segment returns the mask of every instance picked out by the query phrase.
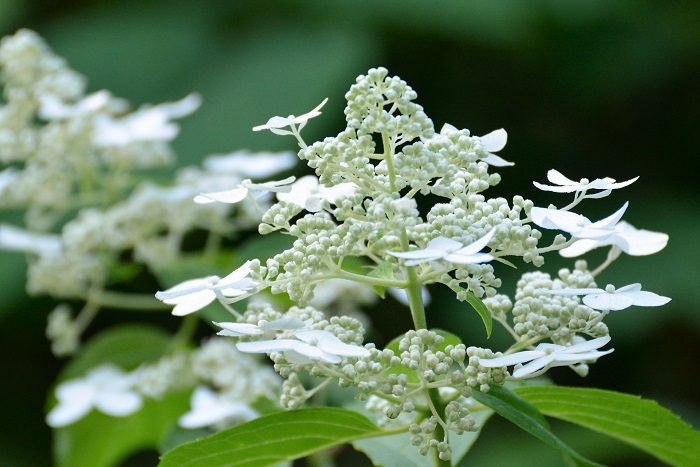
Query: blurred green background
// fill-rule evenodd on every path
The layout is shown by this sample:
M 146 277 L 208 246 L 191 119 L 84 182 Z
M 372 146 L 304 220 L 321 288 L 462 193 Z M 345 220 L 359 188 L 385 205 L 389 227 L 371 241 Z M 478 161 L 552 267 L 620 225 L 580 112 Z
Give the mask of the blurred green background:
M 627 391 L 657 400 L 700 428 L 700 395 L 698 369 L 700 322 L 698 187 L 695 159 L 700 145 L 700 2 L 689 0 L 636 2 L 632 0 L 441 1 L 355 0 L 194 2 L 177 0 L 122 1 L 110 0 L 0 0 L 0 35 L 10 34 L 23 26 L 36 30 L 72 67 L 89 77 L 90 91 L 106 88 L 136 104 L 178 99 L 195 90 L 203 95 L 202 109 L 182 122 L 183 132 L 174 144 L 182 165 L 197 163 L 204 156 L 240 148 L 275 150 L 294 148 L 294 140 L 250 131 L 271 116 L 304 113 L 329 96 L 324 113 L 304 130 L 307 141 L 338 133 L 343 127 L 343 95 L 357 76 L 371 67 L 384 66 L 407 81 L 418 92 L 419 101 L 438 129 L 445 121 L 479 135 L 503 127 L 509 132 L 509 143 L 501 155 L 517 165 L 500 171 L 505 181 L 491 193 L 509 197 L 519 193 L 541 205 L 566 203 L 569 198 L 535 190 L 532 180 L 545 181 L 546 171 L 554 167 L 573 179 L 609 176 L 619 180 L 642 176 L 635 184 L 600 201 L 584 204 L 581 211 L 595 220 L 632 201 L 625 218 L 635 226 L 670 233 L 669 247 L 653 257 L 622 258 L 599 280 L 620 286 L 639 281 L 646 289 L 674 298 L 664 309 L 634 309 L 614 314 L 609 321 L 616 353 L 592 367 L 591 375 L 583 380 L 565 369 L 552 372 L 556 382 Z M 43 334 L 46 313 L 54 307 L 49 300 L 25 297 L 23 257 L 0 251 L 0 350 L 1 465 L 50 466 L 50 432 L 42 420 L 45 395 L 62 364 L 51 356 Z M 486 426 L 482 441 L 465 459 L 474 465 L 562 465 L 557 453 L 496 419 Z M 469 314 L 438 292 L 431 325 L 455 329 L 472 343 L 496 347 L 505 336 L 497 334 L 487 343 L 476 314 Z M 621 446 L 561 425 L 562 436 L 594 459 L 616 465 L 655 465 L 653 461 Z M 550 272 L 567 263 L 555 260 L 544 267 Z M 379 327 L 378 339 L 394 337 Z M 154 465 L 135 459 L 127 465 Z

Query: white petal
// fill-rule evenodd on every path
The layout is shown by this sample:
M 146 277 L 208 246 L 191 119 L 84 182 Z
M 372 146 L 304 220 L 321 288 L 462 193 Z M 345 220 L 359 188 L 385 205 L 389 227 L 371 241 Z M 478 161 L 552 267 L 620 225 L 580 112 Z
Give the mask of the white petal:
M 578 190 L 582 186 L 580 183 L 570 179 L 565 176 L 555 169 L 552 169 L 547 172 L 547 179 L 552 183 L 565 186 L 567 185 L 572 186 L 576 186 Z
M 276 153 L 270 152 L 257 152 L 253 153 L 246 150 L 241 150 L 223 155 L 216 155 L 207 157 L 202 165 L 208 172 L 219 173 L 223 172 L 237 174 L 243 177 L 258 178 L 265 178 L 282 171 L 290 169 L 295 166 L 299 159 L 295 153 L 289 151 Z
M 259 326 L 248 323 L 220 322 L 212 322 L 216 325 L 222 328 L 223 330 L 216 334 L 221 335 L 235 337 L 257 335 L 263 335 L 264 331 Z
M 479 365 L 489 368 L 494 368 L 513 365 L 530 361 L 545 355 L 543 351 L 532 350 L 528 351 L 523 351 L 508 355 L 492 358 L 479 358 Z
M 546 185 L 533 181 L 534 185 L 541 190 L 546 191 L 561 193 L 569 193 L 574 192 L 579 190 L 579 186 L 556 186 Z
M 568 354 L 564 353 L 557 353 L 551 367 L 569 365 L 598 359 L 599 358 L 612 352 L 613 348 L 606 351 L 596 351 L 573 353 Z
M 513 377 L 517 378 L 521 378 L 526 377 L 540 370 L 549 366 L 553 362 L 556 355 L 555 353 L 545 355 L 534 360 L 513 372 Z
M 169 304 L 174 304 L 178 302 L 171 302 L 173 300 L 186 295 L 200 292 L 204 290 L 208 290 L 211 288 L 213 279 L 207 278 L 199 278 L 197 279 L 193 279 L 187 280 L 164 291 L 159 291 L 154 295 L 157 299 Z
M 624 296 L 630 297 L 633 301 L 633 305 L 638 306 L 644 306 L 648 307 L 653 306 L 661 306 L 671 301 L 671 299 L 667 297 L 658 295 L 652 292 L 644 291 L 635 291 L 633 292 L 626 292 Z
M 322 351 L 333 355 L 362 358 L 370 356 L 370 352 L 363 347 L 344 343 L 336 336 L 328 331 L 318 330 L 305 330 L 295 333 L 295 337 L 305 342 L 316 345 Z
M 484 162 L 490 165 L 495 167 L 499 167 L 514 166 L 515 164 L 504 159 L 494 154 L 490 154 L 486 157 L 479 158 Z
M 25 252 L 40 255 L 52 255 L 60 253 L 63 249 L 60 235 L 46 234 L 39 234 L 27 231 L 8 224 L 0 224 L 0 249 Z
M 479 239 L 464 247 L 454 252 L 454 253 L 459 254 L 469 254 L 476 253 L 482 250 L 490 241 L 494 237 L 496 230 L 495 226 L 489 232 Z
M 247 262 L 217 282 L 214 288 L 219 289 L 230 287 L 235 287 L 249 275 L 251 271 L 250 265 L 250 261 Z
M 662 250 L 667 245 L 669 237 L 666 233 L 656 232 L 634 228 L 632 225 L 624 221 L 620 221 L 615 228 L 617 234 L 615 243 L 626 253 L 635 256 L 650 255 Z
M 214 202 L 220 202 L 232 204 L 240 202 L 246 197 L 249 191 L 248 188 L 243 187 L 239 187 L 230 190 L 220 191 L 219 192 L 203 193 L 194 197 L 194 202 L 198 204 L 206 204 Z
M 590 221 L 583 216 L 572 212 L 562 210 L 533 207 L 530 212 L 533 223 L 543 228 L 561 230 L 569 233 L 581 229 L 582 225 L 589 225 Z
M 625 202 L 621 208 L 614 213 L 607 217 L 593 223 L 588 227 L 600 229 L 603 228 L 610 228 L 614 227 L 621 218 L 626 210 L 630 202 Z
M 116 417 L 120 417 L 127 416 L 139 410 L 142 406 L 143 401 L 140 395 L 135 392 L 130 391 L 126 392 L 116 392 L 114 393 L 106 392 L 98 394 L 95 400 L 95 408 L 106 414 Z
M 444 260 L 455 264 L 473 264 L 484 263 L 492 261 L 495 258 L 491 255 L 486 253 L 482 253 L 462 254 L 459 252 L 449 254 L 443 257 Z
M 325 98 L 321 103 L 309 112 L 305 114 L 299 116 L 294 119 L 297 123 L 301 123 L 306 121 L 317 116 L 321 115 L 320 109 L 327 103 L 328 99 L 329 98 Z
M 459 130 L 451 124 L 445 123 L 441 129 L 440 132 L 441 135 L 447 135 L 454 132 L 458 132 Z
M 88 398 L 84 398 L 75 401 L 74 403 L 68 404 L 59 403 L 47 414 L 46 421 L 48 425 L 55 428 L 69 425 L 79 420 L 89 413 L 92 408 L 92 399 Z
M 217 298 L 214 292 L 209 289 L 168 301 L 163 301 L 167 304 L 176 304 L 171 313 L 176 316 L 183 316 L 192 313 L 201 309 L 213 302 Z
M 503 129 L 498 129 L 480 137 L 480 138 L 486 149 L 490 152 L 497 152 L 504 148 L 507 142 L 507 132 Z
M 610 336 L 605 336 L 597 338 L 588 340 L 562 349 L 561 352 L 565 353 L 578 352 L 588 352 L 599 348 L 605 345 L 610 342 L 611 338 Z
M 287 330 L 300 329 L 306 326 L 304 322 L 299 319 L 295 317 L 286 317 L 280 319 L 269 322 L 260 326 L 261 329 L 270 330 Z
M 579 239 L 573 242 L 570 246 L 563 249 L 559 250 L 560 255 L 567 258 L 571 258 L 580 256 L 596 248 L 609 244 L 607 239 L 603 240 L 597 239 Z
M 582 300 L 584 304 L 596 310 L 604 311 L 613 310 L 619 310 L 627 308 L 633 304 L 633 299 L 623 295 L 605 292 L 605 293 L 585 295 Z
M 181 118 L 191 114 L 200 107 L 202 100 L 198 94 L 193 93 L 176 102 L 160 104 L 154 107 L 163 112 L 170 118 Z

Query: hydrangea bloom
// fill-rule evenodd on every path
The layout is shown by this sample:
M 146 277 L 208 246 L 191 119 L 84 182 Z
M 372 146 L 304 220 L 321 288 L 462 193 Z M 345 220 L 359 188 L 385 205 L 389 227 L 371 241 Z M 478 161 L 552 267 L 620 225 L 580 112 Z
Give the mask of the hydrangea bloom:
M 167 304 L 176 305 L 171 314 L 178 316 L 182 316 L 199 310 L 211 303 L 220 296 L 227 298 L 234 297 L 243 298 L 248 295 L 250 290 L 257 288 L 257 283 L 248 277 L 251 271 L 250 262 L 246 263 L 222 279 L 217 276 L 188 280 L 181 283 L 164 291 L 160 291 L 155 294 L 156 298 Z
M 220 202 L 232 204 L 240 202 L 248 196 L 249 192 L 254 191 L 275 192 L 279 193 L 284 192 L 290 192 L 292 188 L 288 185 L 295 181 L 295 177 L 292 176 L 278 181 L 273 181 L 257 184 L 253 183 L 250 179 L 243 180 L 239 186 L 229 190 L 207 193 L 202 193 L 194 197 L 194 202 L 200 204 L 206 204 L 216 202 Z
M 426 248 L 422 249 L 405 252 L 388 252 L 390 255 L 409 260 L 404 263 L 410 267 L 425 262 L 441 260 L 457 264 L 469 264 L 489 262 L 495 258 L 487 253 L 479 253 L 488 243 L 494 236 L 496 229 L 492 229 L 483 237 L 466 246 L 461 243 L 445 237 L 438 237 L 431 240 L 428 244 Z
M 560 193 L 585 192 L 588 190 L 601 190 L 601 192 L 587 196 L 591 198 L 601 198 L 609 195 L 612 190 L 625 187 L 636 181 L 639 177 L 634 178 L 623 182 L 617 182 L 613 179 L 608 177 L 591 181 L 587 179 L 582 179 L 578 182 L 571 180 L 556 170 L 552 169 L 547 172 L 547 178 L 553 185 L 546 185 L 536 182 L 532 183 L 541 190 Z
M 58 385 L 55 392 L 58 403 L 48 414 L 46 420 L 48 425 L 52 427 L 60 427 L 69 425 L 79 420 L 90 412 L 94 408 L 103 413 L 116 417 L 122 417 L 127 416 L 139 410 L 142 405 L 142 397 L 133 388 L 135 379 L 114 366 L 104 365 L 91 370 L 84 378 L 69 380 Z
M 617 289 L 612 285 L 607 285 L 605 289 L 596 288 L 547 290 L 546 292 L 557 295 L 585 295 L 582 299 L 583 303 L 592 308 L 600 311 L 621 310 L 634 305 L 647 307 L 660 306 L 667 303 L 672 299 L 650 292 L 641 290 L 641 284 L 635 283 Z
M 488 368 L 495 368 L 531 362 L 513 371 L 513 377 L 518 378 L 526 378 L 541 375 L 541 370 L 545 370 L 551 367 L 562 366 L 568 366 L 597 359 L 612 352 L 613 348 L 606 351 L 595 350 L 607 344 L 610 340 L 609 335 L 568 346 L 559 345 L 550 343 L 541 343 L 533 350 L 517 352 L 513 354 L 492 358 L 479 358 L 479 365 Z
M 247 404 L 242 402 L 232 401 L 223 394 L 217 393 L 204 386 L 198 386 L 193 393 L 191 397 L 191 407 L 190 411 L 181 416 L 178 420 L 178 425 L 183 428 L 192 429 L 208 427 L 226 423 L 228 421 L 245 422 L 256 418 L 260 415 Z
M 505 146 L 507 142 L 507 132 L 503 129 L 498 129 L 480 137 L 479 138 L 483 146 L 489 154 L 487 157 L 482 157 L 481 160 L 492 166 L 498 167 L 513 166 L 514 164 L 492 153 L 502 150 Z M 444 124 L 440 132 L 440 136 L 445 136 L 451 133 L 460 131 L 457 128 L 449 124 Z
M 295 134 L 291 131 L 281 129 L 286 127 L 299 125 L 296 131 L 300 131 L 305 126 L 309 119 L 316 117 L 321 115 L 320 109 L 324 106 L 328 99 L 327 97 L 316 107 L 311 111 L 305 114 L 298 116 L 290 115 L 286 118 L 277 116 L 270 118 L 266 124 L 257 126 L 253 128 L 253 131 L 270 130 L 272 133 L 280 135 L 290 135 Z
M 334 364 L 340 363 L 343 357 L 352 357 L 361 358 L 370 356 L 370 352 L 363 347 L 347 344 L 330 332 L 321 330 L 301 330 L 294 334 L 295 339 L 279 339 L 248 342 L 240 342 L 236 344 L 239 351 L 250 353 L 261 353 L 282 352 L 289 362 L 297 364 L 308 364 L 317 361 Z

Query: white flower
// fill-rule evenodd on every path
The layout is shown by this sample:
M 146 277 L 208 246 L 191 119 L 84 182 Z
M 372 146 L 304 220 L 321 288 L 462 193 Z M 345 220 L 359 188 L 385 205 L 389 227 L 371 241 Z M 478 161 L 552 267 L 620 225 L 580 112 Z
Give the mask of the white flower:
M 69 425 L 77 421 L 86 415 L 94 408 L 103 413 L 116 417 L 123 417 L 138 411 L 142 405 L 142 396 L 133 390 L 134 378 L 115 367 L 108 365 L 104 365 L 91 370 L 84 378 L 67 381 L 58 385 L 55 392 L 58 403 L 49 413 L 46 418 L 47 424 L 52 427 L 60 427 Z
M 20 171 L 13 167 L 9 167 L 0 171 L 0 195 L 2 195 L 6 188 L 19 179 Z
M 591 198 L 601 198 L 610 194 L 611 190 L 625 187 L 636 181 L 639 177 L 634 178 L 623 182 L 617 182 L 613 179 L 608 177 L 601 179 L 596 179 L 591 182 L 587 179 L 581 179 L 578 183 L 570 179 L 553 169 L 548 171 L 547 176 L 548 180 L 556 186 L 541 184 L 537 182 L 533 182 L 536 187 L 542 190 L 560 193 L 585 192 L 588 190 L 601 190 L 601 192 L 587 196 Z
M 79 117 L 95 112 L 106 106 L 110 99 L 111 95 L 108 91 L 102 90 L 89 95 L 73 105 L 68 105 L 58 97 L 50 94 L 42 95 L 38 115 L 42 120 L 61 120 Z
M 239 186 L 230 190 L 207 193 L 202 193 L 194 197 L 194 202 L 200 204 L 206 204 L 216 202 L 220 202 L 232 204 L 244 200 L 250 191 L 279 192 L 290 192 L 292 188 L 289 184 L 293 183 L 296 178 L 292 176 L 279 181 L 273 181 L 257 184 L 252 183 L 249 179 L 243 180 Z
M 62 250 L 62 244 L 60 235 L 48 234 L 40 234 L 24 230 L 8 224 L 0 224 L 0 249 L 15 251 L 19 251 L 27 253 L 32 253 L 41 256 L 49 256 L 59 254 Z
M 621 310 L 634 305 L 647 307 L 660 306 L 667 303 L 672 299 L 646 291 L 642 291 L 640 283 L 635 283 L 617 289 L 612 285 L 607 285 L 605 289 L 595 288 L 542 290 L 546 293 L 558 295 L 585 295 L 582 299 L 583 303 L 591 308 L 602 311 L 617 310 Z
M 207 171 L 215 173 L 234 173 L 244 177 L 261 178 L 265 178 L 279 172 L 293 168 L 299 160 L 295 153 L 287 151 L 278 153 L 266 152 L 262 152 L 252 153 L 246 150 L 241 150 L 225 155 L 216 155 L 207 157 L 203 163 L 203 166 Z
M 299 125 L 297 132 L 301 130 L 305 126 L 309 119 L 316 117 L 321 115 L 320 109 L 324 106 L 328 99 L 327 97 L 315 108 L 311 111 L 300 116 L 289 115 L 287 118 L 277 116 L 270 118 L 266 124 L 254 127 L 252 131 L 270 130 L 272 133 L 280 135 L 290 135 L 295 134 L 291 131 L 287 130 L 283 130 L 280 128 Z
M 456 241 L 443 237 L 439 237 L 432 239 L 424 249 L 416 250 L 405 252 L 387 252 L 391 255 L 399 258 L 408 259 L 405 263 L 408 266 L 414 266 L 421 263 L 439 260 L 443 260 L 457 264 L 471 264 L 489 262 L 495 258 L 487 253 L 479 253 L 488 243 L 494 236 L 496 229 L 494 228 L 485 235 L 485 236 L 466 246 Z
M 618 247 L 622 251 L 633 256 L 640 256 L 653 254 L 663 249 L 667 244 L 669 238 L 667 234 L 659 232 L 655 232 L 641 229 L 637 229 L 625 221 L 621 221 L 614 226 L 614 231 L 610 237 L 602 239 L 582 239 L 576 240 L 573 244 L 566 248 L 560 250 L 560 254 L 565 257 L 576 257 L 586 253 L 591 250 L 599 247 L 611 245 Z
M 354 183 L 343 183 L 330 187 L 326 187 L 320 184 L 318 178 L 312 175 L 307 175 L 302 177 L 292 184 L 290 191 L 277 193 L 278 200 L 298 205 L 310 212 L 316 212 L 321 211 L 324 199 L 333 205 L 340 197 L 352 195 L 357 187 Z
M 492 166 L 498 167 L 513 166 L 515 163 L 509 162 L 492 153 L 502 150 L 505 146 L 507 142 L 507 132 L 503 129 L 499 129 L 491 132 L 478 138 L 484 148 L 488 153 L 488 157 L 482 157 L 481 160 Z M 444 124 L 440 132 L 440 136 L 444 136 L 460 131 L 452 125 L 448 124 Z
M 555 229 L 564 231 L 579 239 L 591 239 L 600 240 L 607 239 L 615 233 L 615 227 L 621 218 L 630 203 L 626 202 L 620 209 L 611 215 L 596 222 L 592 222 L 584 216 L 568 211 L 535 207 L 531 209 L 530 214 L 532 221 L 539 226 L 548 229 Z
M 250 294 L 249 290 L 257 288 L 257 283 L 247 277 L 251 271 L 250 262 L 246 263 L 222 279 L 217 276 L 188 280 L 166 290 L 157 292 L 155 297 L 165 303 L 171 305 L 176 305 L 171 314 L 178 316 L 189 314 L 205 307 L 219 297 L 226 298 L 234 297 L 243 298 Z
M 98 115 L 95 120 L 95 132 L 92 139 L 96 145 L 104 147 L 113 146 L 124 146 L 134 142 L 153 141 L 170 141 L 178 135 L 180 128 L 169 120 L 184 117 L 195 111 L 201 105 L 201 98 L 195 94 L 190 94 L 181 100 L 173 103 L 166 103 L 140 109 L 120 119 L 115 119 L 106 115 Z
M 202 428 L 222 424 L 234 420 L 241 423 L 257 418 L 260 415 L 248 405 L 242 402 L 232 401 L 227 398 L 225 394 L 216 393 L 205 386 L 198 386 L 194 391 L 191 397 L 191 410 L 179 418 L 178 423 L 180 427 L 190 429 Z
M 539 370 L 545 370 L 551 367 L 562 366 L 568 366 L 597 359 L 612 352 L 613 348 L 606 351 L 595 350 L 607 344 L 610 340 L 609 335 L 568 346 L 546 343 L 541 343 L 534 350 L 517 352 L 513 354 L 488 359 L 484 358 L 479 358 L 479 365 L 488 368 L 494 368 L 531 362 L 513 371 L 513 377 L 518 378 L 533 377 L 543 373 Z
M 224 322 L 215 322 L 213 323 L 223 329 L 217 333 L 217 335 L 234 337 L 249 336 L 259 336 L 268 335 L 273 338 L 276 330 L 294 330 L 304 328 L 307 324 L 295 317 L 286 317 L 260 325 L 256 325 L 248 323 Z
M 236 344 L 239 351 L 250 353 L 261 353 L 282 352 L 288 361 L 295 364 L 308 364 L 317 361 L 334 364 L 340 363 L 343 357 L 351 357 L 360 358 L 370 356 L 370 352 L 363 347 L 347 344 L 330 332 L 321 330 L 300 330 L 293 335 L 298 339 L 285 339 L 265 340 L 249 342 L 240 342 Z

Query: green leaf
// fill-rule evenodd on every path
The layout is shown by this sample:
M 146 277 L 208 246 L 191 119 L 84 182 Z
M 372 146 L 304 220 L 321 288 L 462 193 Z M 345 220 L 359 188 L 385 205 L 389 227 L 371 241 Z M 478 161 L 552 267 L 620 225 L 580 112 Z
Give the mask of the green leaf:
M 700 457 L 700 432 L 695 430 L 670 411 L 660 406 L 654 401 L 642 399 L 636 396 L 609 391 L 595 389 L 546 386 L 516 388 L 516 392 L 546 415 L 576 424 L 618 439 L 640 449 L 669 464 L 683 466 L 696 466 Z
M 182 445 L 164 455 L 159 467 L 184 467 L 193 466 L 221 467 L 264 466 L 297 459 L 330 447 L 348 443 L 359 439 L 382 435 L 382 431 L 361 414 L 350 410 L 335 408 L 308 408 L 268 415 L 200 440 Z
M 598 466 L 599 464 L 589 461 L 572 449 L 552 433 L 546 421 L 540 412 L 526 401 L 517 395 L 503 387 L 492 386 L 488 394 L 478 391 L 473 392 L 474 399 L 491 408 L 500 415 L 513 423 L 520 428 L 574 459 L 579 465 L 590 466 Z
M 484 303 L 477 297 L 471 292 L 468 292 L 466 300 L 477 312 L 481 317 L 484 323 L 486 330 L 487 334 L 487 338 L 490 337 L 492 330 L 492 316 L 490 312 Z
M 371 460 L 374 465 L 381 465 L 385 467 L 432 467 L 433 463 L 430 457 L 419 455 L 417 448 L 410 443 L 411 434 L 408 432 L 400 434 L 363 439 L 352 443 L 356 449 L 365 453 Z M 491 409 L 472 413 L 472 417 L 476 420 L 480 430 L 473 432 L 466 432 L 461 435 L 450 433 L 450 443 L 452 447 L 452 465 L 457 465 L 461 459 L 465 456 L 479 436 L 483 427 L 494 412 Z
M 383 262 L 373 269 L 366 276 L 371 277 L 383 279 L 394 279 L 392 263 L 390 262 Z M 386 287 L 382 286 L 374 285 L 373 288 L 376 293 L 383 299 L 385 298 L 385 293 Z

